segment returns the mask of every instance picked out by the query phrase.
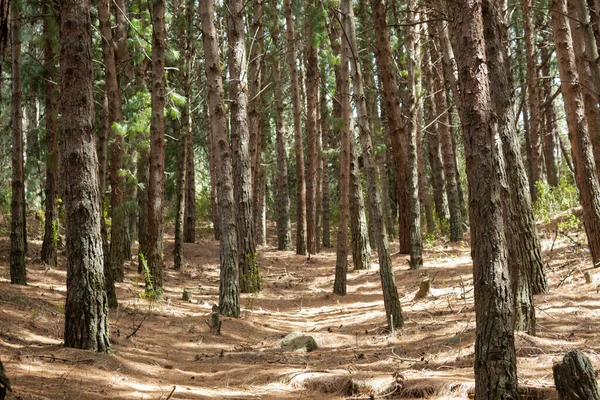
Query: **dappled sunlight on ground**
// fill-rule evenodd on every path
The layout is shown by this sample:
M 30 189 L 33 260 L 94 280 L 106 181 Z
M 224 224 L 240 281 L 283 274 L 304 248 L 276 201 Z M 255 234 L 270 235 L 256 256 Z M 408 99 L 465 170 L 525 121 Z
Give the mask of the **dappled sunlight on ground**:
M 165 296 L 158 302 L 143 298 L 143 281 L 133 260 L 127 264 L 125 282 L 116 284 L 120 306 L 110 313 L 112 354 L 99 354 L 62 347 L 65 288 L 65 257 L 61 254 L 59 267 L 51 270 L 40 264 L 37 256 L 41 243 L 32 240 L 28 256 L 28 287 L 18 287 L 8 284 L 9 238 L 0 238 L 0 356 L 15 387 L 11 399 L 166 399 L 174 389 L 171 399 L 313 399 L 340 398 L 345 395 L 336 389 L 348 376 L 375 387 L 401 377 L 405 388 L 401 397 L 467 398 L 473 387 L 472 363 L 475 334 L 472 271 L 468 243 L 454 244 L 438 241 L 424 250 L 424 267 L 417 271 L 408 270 L 407 255 L 392 254 L 397 283 L 406 325 L 393 333 L 387 331 L 376 253 L 368 270 L 354 272 L 350 261 L 347 296 L 332 295 L 335 260 L 334 248 L 309 258 L 265 246 L 259 256 L 263 281 L 262 293 L 241 295 L 242 316 L 238 319 L 222 318 L 222 336 L 209 333 L 210 307 L 218 301 L 218 242 L 205 238 L 184 246 L 185 269 L 173 270 L 171 237 L 166 242 Z M 516 334 L 520 386 L 542 398 L 554 398 L 551 365 L 570 348 L 584 349 L 596 367 L 600 367 L 600 318 L 600 271 L 590 270 L 589 251 L 575 243 L 586 243 L 576 232 L 568 239 L 542 229 L 541 235 L 551 292 L 536 297 L 539 336 Z M 280 349 L 280 338 L 293 331 L 301 331 L 314 337 L 320 349 L 310 353 L 287 352 Z M 414 299 L 423 279 L 431 279 L 431 292 L 425 299 Z M 591 272 L 592 284 L 585 284 L 584 271 Z M 184 288 L 190 294 L 191 302 L 181 300 Z

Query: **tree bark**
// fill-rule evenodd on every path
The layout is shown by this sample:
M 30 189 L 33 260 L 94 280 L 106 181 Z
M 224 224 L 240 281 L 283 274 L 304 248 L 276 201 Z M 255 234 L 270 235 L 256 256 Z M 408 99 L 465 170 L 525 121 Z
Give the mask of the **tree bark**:
M 397 291 L 389 248 L 388 239 L 381 204 L 380 193 L 377 187 L 378 183 L 376 158 L 373 146 L 373 133 L 370 127 L 362 74 L 357 56 L 358 52 L 356 41 L 356 31 L 351 0 L 343 0 L 341 4 L 344 24 L 352 55 L 350 61 L 353 87 L 359 131 L 360 135 L 364 165 L 368 187 L 368 199 L 370 214 L 373 222 L 379 261 L 380 278 L 382 285 L 387 324 L 391 331 L 401 328 L 403 324 L 402 310 Z
M 511 291 L 502 218 L 500 172 L 503 165 L 498 125 L 493 108 L 488 69 L 491 60 L 487 60 L 484 38 L 484 23 L 481 0 L 460 0 L 451 3 L 454 18 L 453 25 L 459 80 L 461 118 L 467 164 L 467 175 L 469 182 L 469 194 L 473 265 L 476 320 L 475 367 L 475 399 L 518 399 L 513 326 L 513 312 Z
M 322 246 L 326 248 L 331 248 L 330 233 L 330 209 L 329 186 L 329 158 L 325 151 L 321 153 L 322 170 L 322 181 L 321 188 L 322 194 L 321 207 L 322 217 L 321 215 L 322 233 Z M 328 120 L 329 118 L 329 109 L 327 101 L 327 90 L 323 82 L 320 89 L 320 108 L 321 112 L 320 115 L 322 122 L 322 135 L 323 147 L 328 149 L 330 146 L 330 138 L 331 132 Z
M 210 122 L 211 126 L 210 131 L 213 137 L 218 180 L 217 186 L 218 200 L 218 214 L 220 218 L 220 269 L 219 310 L 221 314 L 229 316 L 238 317 L 240 313 L 239 294 L 239 272 L 237 260 L 238 254 L 237 245 L 237 235 L 235 222 L 234 199 L 231 156 L 227 133 L 227 123 L 224 102 L 224 93 L 222 81 L 217 35 L 214 22 L 214 0 L 201 0 L 199 5 L 205 61 L 205 69 L 207 80 Z
M 247 107 L 248 103 L 247 94 L 247 81 L 245 39 L 243 19 L 243 9 L 244 5 L 242 0 L 230 0 L 226 3 L 228 8 L 227 21 L 227 27 L 229 46 L 228 58 L 230 99 L 231 99 L 230 109 L 231 139 L 234 191 L 236 206 L 239 257 L 238 261 L 240 273 L 240 291 L 244 293 L 252 293 L 260 291 L 260 279 L 258 271 L 255 236 L 255 226 L 253 216 L 253 202 L 251 180 L 248 121 Z
M 148 197 L 147 248 L 145 255 L 151 275 L 152 286 L 150 295 L 158 297 L 162 296 L 163 260 L 163 227 L 165 148 L 165 120 L 164 116 L 165 98 L 165 76 L 164 72 L 165 64 L 166 31 L 165 24 L 165 0 L 153 0 L 152 17 L 153 32 L 152 39 L 152 85 L 151 96 L 152 110 L 150 128 L 150 152 Z
M 561 86 L 567 119 L 567 123 L 575 173 L 575 178 L 580 195 L 583 212 L 583 221 L 594 265 L 599 265 L 600 261 L 600 190 L 593 157 L 587 122 L 584 117 L 583 90 L 577 72 L 570 28 L 565 17 L 568 13 L 566 0 L 551 0 L 551 20 L 561 82 Z
M 42 262 L 52 267 L 57 267 L 57 248 L 59 232 L 58 225 L 58 116 L 59 96 L 57 84 L 56 56 L 55 46 L 58 36 L 54 8 L 47 2 L 43 2 L 43 11 L 46 16 L 44 20 L 44 64 L 46 81 L 45 86 L 46 90 L 45 113 L 47 156 L 46 162 L 45 207 L 45 215 L 44 236 L 41 253 Z
M 173 251 L 174 259 L 174 268 L 180 271 L 183 267 L 183 230 L 185 206 L 186 172 L 186 162 L 181 162 L 177 164 L 176 181 L 176 204 L 175 227 L 174 247 Z M 183 121 L 184 128 L 178 118 L 172 121 L 174 136 L 178 139 L 177 148 L 178 160 L 186 160 L 187 153 L 186 138 L 189 132 L 184 132 L 185 127 L 189 125 L 190 121 Z M 189 112 L 183 112 L 181 118 L 189 118 Z
M 392 152 L 396 174 L 399 211 L 399 229 L 400 253 L 408 255 L 411 251 L 411 232 L 410 203 L 409 198 L 410 192 L 407 177 L 408 164 L 407 159 L 408 153 L 407 136 L 404 131 L 401 119 L 399 88 L 397 82 L 391 49 L 389 29 L 387 24 L 386 11 L 386 2 L 382 0 L 371 0 L 372 13 L 376 39 L 376 50 L 375 54 L 383 91 L 382 95 L 392 144 Z
M 559 400 L 576 400 L 580 399 L 595 400 L 600 400 L 600 388 L 596 379 L 596 374 L 589 358 L 578 350 L 571 350 L 566 354 L 561 362 L 556 363 L 553 367 L 553 371 L 554 379 L 559 396 Z
M 552 95 L 552 80 L 546 77 L 550 77 L 550 59 L 551 53 L 548 45 L 541 48 L 541 54 L 542 60 L 546 60 L 542 64 L 542 74 L 545 78 L 542 82 L 542 95 L 544 112 L 542 118 L 544 122 L 544 126 L 543 147 L 547 182 L 551 187 L 555 187 L 559 184 L 558 165 L 560 160 L 557 156 L 557 132 L 556 115 Z M 547 43 L 551 43 L 552 39 L 550 35 L 544 37 Z
M 23 141 L 22 81 L 21 76 L 21 0 L 13 0 L 10 6 L 11 10 L 10 22 L 11 34 L 12 91 L 12 180 L 11 184 L 12 192 L 11 204 L 10 263 L 10 272 L 11 284 L 27 285 L 25 258 L 27 248 L 25 188 L 24 176 Z
M 351 240 L 352 248 L 352 255 L 354 270 L 362 270 L 369 269 L 371 264 L 370 247 L 365 211 L 360 174 L 358 155 L 355 142 L 354 133 L 354 129 L 349 128 L 350 138 L 350 213 Z M 353 124 L 352 117 L 348 123 Z
M 64 344 L 68 347 L 104 352 L 110 351 L 108 313 L 108 308 L 103 271 L 103 254 L 100 233 L 100 201 L 97 171 L 98 167 L 93 124 L 94 114 L 92 56 L 92 26 L 90 18 L 91 5 L 89 0 L 61 0 L 60 5 L 60 23 L 61 113 L 65 191 L 65 204 L 67 263 L 67 292 L 65 310 Z
M 307 251 L 306 244 L 306 222 L 307 215 L 305 178 L 304 163 L 304 153 L 302 136 L 301 105 L 298 71 L 294 29 L 295 22 L 292 16 L 292 0 L 284 0 L 284 4 L 286 21 L 286 35 L 288 50 L 288 63 L 290 71 L 290 85 L 293 109 L 294 131 L 296 172 L 296 208 L 297 212 L 296 217 L 296 254 L 305 255 Z

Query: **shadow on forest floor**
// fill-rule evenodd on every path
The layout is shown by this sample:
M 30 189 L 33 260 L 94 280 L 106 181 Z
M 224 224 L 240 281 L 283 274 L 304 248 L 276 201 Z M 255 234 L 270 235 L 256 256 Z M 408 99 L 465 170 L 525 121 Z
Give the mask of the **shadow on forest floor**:
M 133 261 L 127 264 L 125 282 L 116 285 L 120 306 L 110 314 L 112 354 L 99 354 L 62 347 L 66 272 L 64 254 L 60 255 L 58 268 L 52 270 L 40 264 L 38 256 L 41 241 L 32 240 L 27 262 L 29 285 L 21 288 L 8 284 L 9 238 L 0 239 L 0 356 L 14 385 L 13 399 L 166 399 L 174 388 L 171 399 L 229 398 L 234 399 L 319 399 L 344 397 L 331 381 L 352 377 L 367 383 L 378 379 L 389 383 L 394 373 L 404 380 L 403 398 L 466 398 L 473 385 L 472 365 L 475 330 L 471 265 L 468 245 L 438 241 L 424 252 L 424 269 L 410 272 L 405 255 L 393 255 L 394 267 L 406 325 L 391 335 L 386 328 L 377 264 L 367 271 L 349 271 L 348 295 L 341 297 L 331 294 L 335 264 L 335 250 L 327 249 L 310 259 L 270 247 L 261 249 L 259 260 L 265 289 L 257 295 L 241 295 L 242 315 L 239 319 L 223 318 L 222 336 L 211 334 L 207 322 L 212 304 L 218 301 L 218 242 L 204 238 L 184 247 L 186 266 L 181 272 L 172 269 L 172 237 L 166 240 L 165 297 L 160 301 L 142 300 L 143 282 Z M 585 349 L 595 366 L 600 367 L 600 324 L 599 271 L 591 270 L 593 284 L 586 284 L 582 272 L 590 265 L 588 252 L 562 237 L 553 242 L 553 232 L 541 230 L 541 234 L 551 293 L 537 296 L 538 337 L 516 334 L 519 381 L 529 398 L 554 399 L 551 365 L 570 348 Z M 279 347 L 280 338 L 293 331 L 307 332 L 315 338 L 319 349 L 311 353 L 284 352 Z M 421 281 L 427 277 L 432 279 L 431 293 L 423 300 L 413 300 Z M 181 301 L 184 287 L 191 295 L 191 302 Z M 324 377 L 329 384 L 314 384 Z

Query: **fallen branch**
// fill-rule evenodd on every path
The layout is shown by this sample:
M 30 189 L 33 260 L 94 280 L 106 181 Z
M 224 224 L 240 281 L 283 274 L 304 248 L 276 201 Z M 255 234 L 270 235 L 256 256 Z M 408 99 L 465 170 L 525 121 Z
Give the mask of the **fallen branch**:
M 565 281 L 569 278 L 578 267 L 573 267 L 568 274 L 563 278 L 561 280 L 557 286 L 557 288 L 560 288 Z
M 176 386 L 173 386 L 173 388 L 169 395 L 167 396 L 165 400 L 167 400 L 171 399 L 172 396 L 176 389 Z
M 144 315 L 143 319 L 142 320 L 139 325 L 135 328 L 133 332 L 126 336 L 126 339 L 128 339 L 134 336 L 138 331 L 141 327 L 147 316 L 148 315 Z

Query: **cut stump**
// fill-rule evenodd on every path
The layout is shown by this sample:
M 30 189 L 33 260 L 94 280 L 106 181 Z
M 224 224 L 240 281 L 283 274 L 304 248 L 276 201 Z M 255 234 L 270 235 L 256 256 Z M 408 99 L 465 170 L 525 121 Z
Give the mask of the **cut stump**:
M 555 384 L 559 395 L 559 400 L 579 400 L 583 399 L 590 400 L 600 400 L 600 390 L 595 377 L 595 372 L 589 359 L 582 353 L 578 350 L 571 350 L 566 354 L 561 362 L 556 363 L 553 367 L 553 372 Z

